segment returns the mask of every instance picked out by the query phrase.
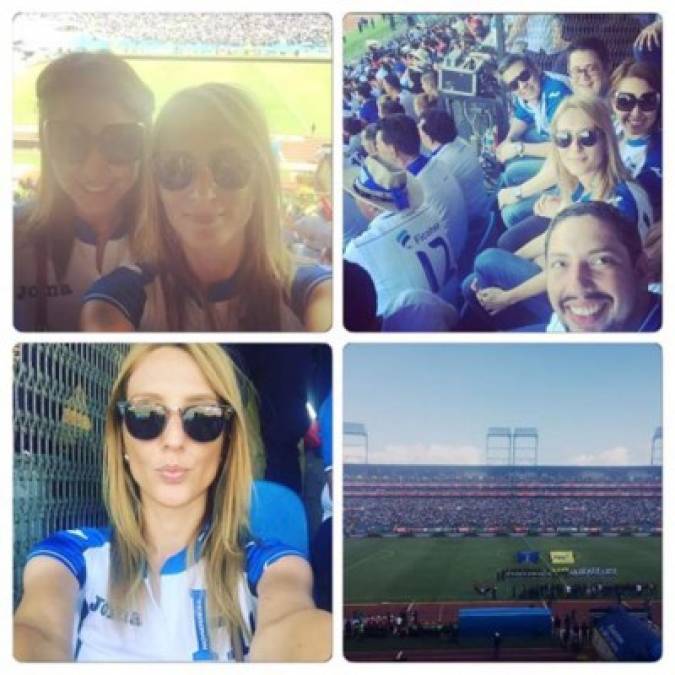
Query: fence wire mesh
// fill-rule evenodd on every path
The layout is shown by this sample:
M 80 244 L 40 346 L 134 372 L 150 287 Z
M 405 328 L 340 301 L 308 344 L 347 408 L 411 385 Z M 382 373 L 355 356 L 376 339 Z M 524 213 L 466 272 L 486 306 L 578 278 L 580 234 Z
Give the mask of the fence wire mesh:
M 93 344 L 25 344 L 14 347 L 13 421 L 14 443 L 14 605 L 18 602 L 22 591 L 21 575 L 27 553 L 33 545 L 54 531 L 76 527 L 101 525 L 105 523 L 105 513 L 101 497 L 101 463 L 105 412 L 110 390 L 121 359 L 129 349 L 127 345 Z

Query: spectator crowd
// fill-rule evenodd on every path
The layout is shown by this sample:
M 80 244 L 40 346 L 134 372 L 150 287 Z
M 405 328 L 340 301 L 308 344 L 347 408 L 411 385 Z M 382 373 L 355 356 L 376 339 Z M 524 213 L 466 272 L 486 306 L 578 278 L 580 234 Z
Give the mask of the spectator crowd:
M 386 42 L 369 41 L 360 57 L 344 66 L 343 81 L 345 320 L 350 331 L 651 331 L 660 328 L 662 159 L 661 122 L 661 20 L 653 15 L 479 15 L 407 16 L 402 28 Z M 460 72 L 466 81 L 476 80 L 472 93 L 447 91 L 441 75 L 445 72 Z M 612 251 L 612 259 L 594 254 L 599 247 Z

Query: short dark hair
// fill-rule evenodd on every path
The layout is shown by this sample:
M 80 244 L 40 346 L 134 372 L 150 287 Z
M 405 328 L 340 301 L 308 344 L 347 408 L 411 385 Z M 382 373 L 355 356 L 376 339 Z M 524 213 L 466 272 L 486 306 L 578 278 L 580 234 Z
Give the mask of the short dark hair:
M 405 109 L 399 101 L 387 98 L 381 103 L 382 118 L 387 117 L 397 114 L 405 114 Z
M 367 82 L 360 82 L 356 88 L 357 94 L 361 96 L 366 99 L 371 97 L 372 92 L 371 85 Z
M 447 111 L 436 108 L 428 108 L 421 113 L 420 118 L 420 125 L 423 131 L 435 142 L 443 144 L 453 142 L 457 136 L 457 129 L 454 119 Z
M 592 36 L 579 38 L 571 43 L 568 49 L 567 63 L 569 71 L 569 58 L 572 53 L 576 51 L 591 51 L 595 53 L 607 72 L 610 66 L 610 61 L 608 49 L 604 41 L 598 37 Z
M 500 62 L 498 66 L 498 72 L 500 76 L 503 76 L 504 72 L 516 63 L 521 62 L 528 68 L 538 75 L 540 71 L 534 61 L 526 54 L 507 54 Z
M 551 222 L 546 232 L 545 243 L 545 255 L 548 257 L 549 245 L 553 230 L 562 222 L 573 217 L 590 216 L 607 225 L 611 226 L 617 238 L 627 251 L 632 264 L 635 265 L 643 251 L 642 241 L 636 223 L 627 219 L 617 208 L 607 202 L 595 201 L 588 202 L 578 202 L 567 207 L 558 213 Z
M 392 72 L 384 77 L 384 81 L 392 87 L 400 91 L 402 88 L 399 77 Z
M 404 114 L 396 114 L 384 118 L 380 120 L 379 125 L 384 143 L 393 146 L 397 152 L 401 152 L 409 156 L 415 156 L 419 155 L 420 149 L 420 136 L 415 121 Z

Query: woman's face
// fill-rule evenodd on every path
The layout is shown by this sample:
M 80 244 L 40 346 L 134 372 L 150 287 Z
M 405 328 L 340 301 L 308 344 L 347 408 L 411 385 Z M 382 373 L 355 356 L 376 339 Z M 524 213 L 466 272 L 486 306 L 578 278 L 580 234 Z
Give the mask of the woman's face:
M 93 223 L 115 218 L 121 214 L 124 200 L 137 181 L 139 174 L 143 140 L 143 130 L 128 112 L 112 99 L 82 92 L 65 98 L 55 106 L 44 127 L 46 153 L 57 183 L 73 202 L 77 215 L 87 222 Z
M 143 505 L 175 508 L 204 505 L 208 489 L 216 478 L 220 466 L 223 446 L 223 432 L 214 440 L 207 442 L 194 441 L 184 430 L 178 408 L 183 409 L 189 406 L 202 405 L 206 407 L 220 404 L 218 397 L 191 356 L 181 349 L 168 346 L 155 349 L 142 359 L 129 378 L 126 395 L 129 402 L 138 406 L 157 405 L 170 409 L 166 426 L 157 438 L 150 440 L 140 440 L 131 435 L 123 422 L 123 443 L 129 469 L 140 490 Z
M 571 109 L 564 112 L 558 119 L 557 128 L 554 139 L 563 165 L 572 175 L 580 179 L 586 176 L 591 176 L 601 170 L 605 162 L 605 142 L 602 131 L 598 128 L 592 118 L 579 109 Z M 565 139 L 570 142 L 567 147 L 561 147 L 559 139 Z
M 214 133 L 207 129 L 187 128 L 183 125 L 166 129 L 160 140 L 155 167 L 155 176 L 163 206 L 170 225 L 186 248 L 194 250 L 234 250 L 243 244 L 247 225 L 251 218 L 254 205 L 254 168 L 250 157 L 236 140 L 219 130 Z
M 620 81 L 612 102 L 615 113 L 625 133 L 628 138 L 639 138 L 650 133 L 658 119 L 659 107 L 651 111 L 646 111 L 639 105 L 635 105 L 636 100 L 639 101 L 645 94 L 649 98 L 654 99 L 657 92 L 643 79 L 635 77 L 626 77 Z M 634 104 L 630 111 L 619 110 L 617 106 L 617 97 L 630 101 Z

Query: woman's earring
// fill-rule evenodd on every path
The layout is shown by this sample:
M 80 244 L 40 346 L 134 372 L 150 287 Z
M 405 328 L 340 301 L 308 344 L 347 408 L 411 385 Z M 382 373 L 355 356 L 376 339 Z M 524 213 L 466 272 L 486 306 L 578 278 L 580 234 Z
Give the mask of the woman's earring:
M 129 460 L 129 456 L 126 452 L 124 455 L 125 462 L 126 461 L 128 464 Z

